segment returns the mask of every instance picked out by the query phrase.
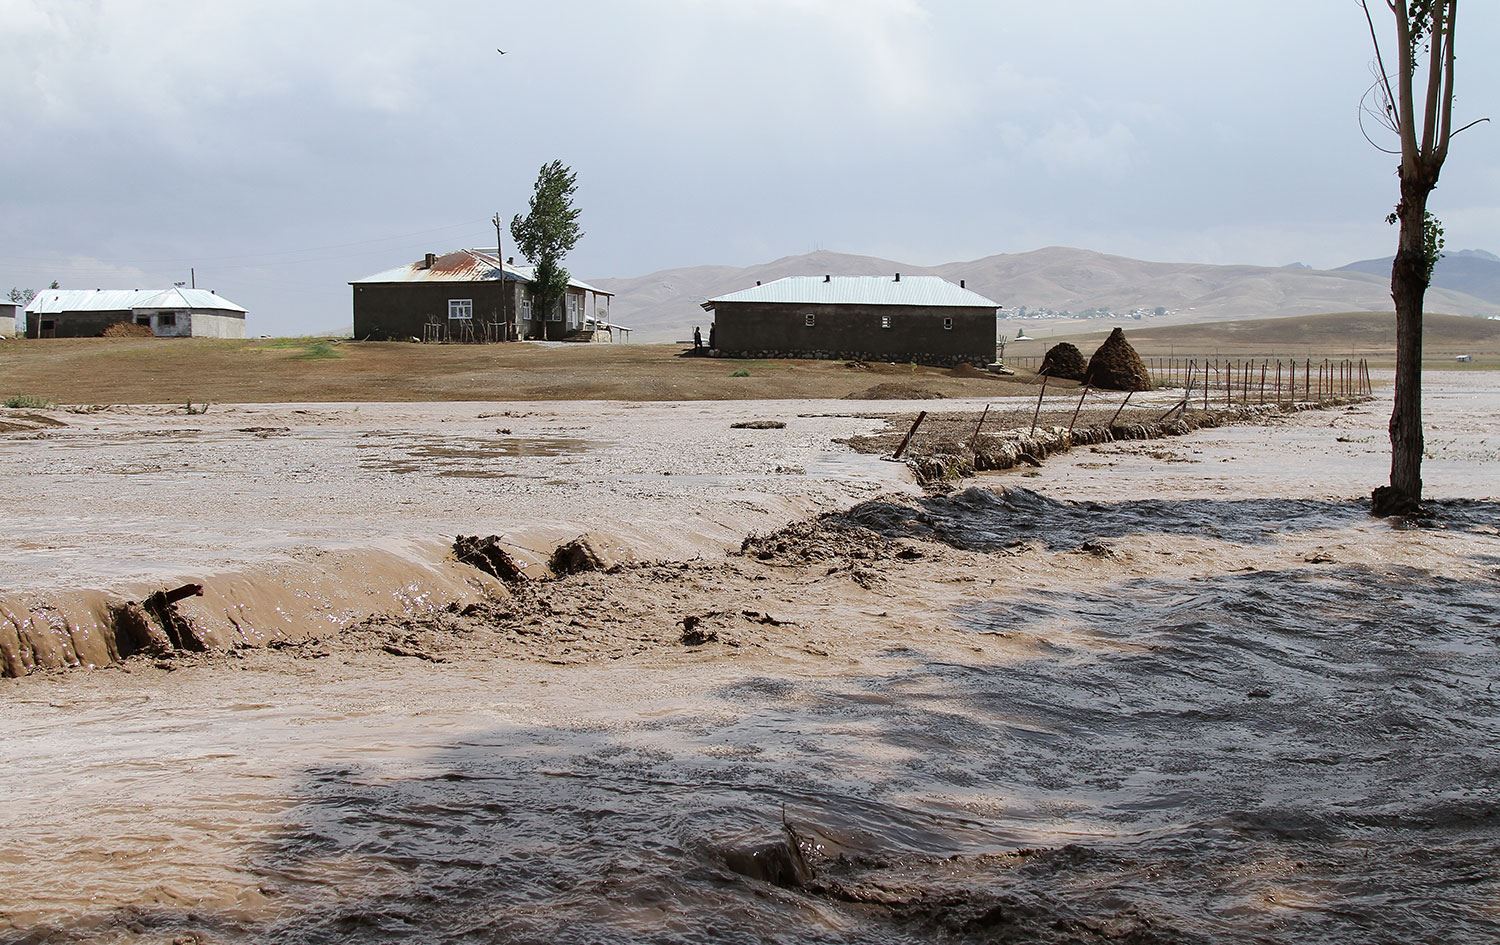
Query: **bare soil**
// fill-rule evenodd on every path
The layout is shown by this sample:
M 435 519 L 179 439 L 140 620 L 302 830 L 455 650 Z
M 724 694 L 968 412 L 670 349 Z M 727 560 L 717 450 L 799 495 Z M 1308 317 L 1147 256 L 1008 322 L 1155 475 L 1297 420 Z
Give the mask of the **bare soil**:
M 0 397 L 26 393 L 64 404 L 252 403 L 589 400 L 656 401 L 833 398 L 865 394 L 879 381 L 901 386 L 901 397 L 989 397 L 1024 391 L 1019 379 L 906 364 L 874 364 L 808 360 L 739 360 L 681 356 L 684 349 L 671 345 L 593 345 L 589 344 L 433 345 L 317 339 L 119 339 L 16 340 L 0 343 Z

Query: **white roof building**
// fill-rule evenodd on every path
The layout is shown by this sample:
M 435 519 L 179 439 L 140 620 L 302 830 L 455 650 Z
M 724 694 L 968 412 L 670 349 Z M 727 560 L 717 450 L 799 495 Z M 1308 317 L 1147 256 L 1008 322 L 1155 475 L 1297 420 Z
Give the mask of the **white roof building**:
M 112 324 L 129 323 L 149 328 L 152 334 L 161 337 L 197 337 L 244 338 L 247 312 L 245 308 L 207 289 L 174 287 L 167 289 L 46 289 L 38 293 L 26 307 L 28 338 L 96 337 Z

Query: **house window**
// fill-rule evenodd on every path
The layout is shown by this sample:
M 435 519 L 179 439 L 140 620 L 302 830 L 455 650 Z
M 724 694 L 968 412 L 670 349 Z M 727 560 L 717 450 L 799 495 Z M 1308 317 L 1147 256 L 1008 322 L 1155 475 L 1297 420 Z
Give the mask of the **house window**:
M 804 317 L 806 327 L 814 327 L 815 323 L 815 314 L 811 313 L 807 313 Z
M 954 321 L 952 317 L 945 317 L 943 321 L 943 326 L 944 330 L 952 330 Z
M 176 317 L 175 313 L 162 313 L 157 316 L 157 327 L 175 327 L 176 323 Z
M 522 298 L 520 307 L 521 317 L 526 320 L 532 319 L 532 301 L 530 295 L 528 294 Z
M 150 327 L 151 323 L 151 317 L 148 315 L 137 315 L 134 320 L 136 325 Z
M 577 295 L 567 295 L 567 304 L 568 322 L 570 326 L 577 326 L 579 323 L 580 307 L 580 299 Z
M 561 322 L 563 319 L 563 309 L 560 300 L 551 307 L 547 314 L 547 321 L 556 322 Z
M 892 323 L 890 315 L 881 315 L 881 329 L 890 329 Z
M 468 320 L 473 318 L 473 304 L 472 299 L 450 299 L 448 303 L 448 318 L 455 320 Z

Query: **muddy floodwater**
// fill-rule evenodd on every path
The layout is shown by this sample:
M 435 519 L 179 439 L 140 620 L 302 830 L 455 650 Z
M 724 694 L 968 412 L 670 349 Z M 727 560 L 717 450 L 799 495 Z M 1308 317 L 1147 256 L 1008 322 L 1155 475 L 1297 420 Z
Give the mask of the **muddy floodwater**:
M 1 680 L 0 942 L 1286 942 L 1496 942 L 1500 923 L 1500 376 L 1435 375 L 1426 473 L 1437 514 L 1422 523 L 1370 520 L 1360 500 L 1384 475 L 1386 402 L 1293 415 L 1268 426 L 1227 426 L 1172 440 L 1107 444 L 1052 458 L 1038 471 L 981 476 L 944 496 L 901 490 L 850 498 L 838 511 L 747 542 L 741 552 L 570 578 L 483 607 L 331 643 Z M 380 455 L 387 466 L 421 454 L 465 468 L 472 446 L 424 439 Z M 556 455 L 609 448 L 571 433 Z

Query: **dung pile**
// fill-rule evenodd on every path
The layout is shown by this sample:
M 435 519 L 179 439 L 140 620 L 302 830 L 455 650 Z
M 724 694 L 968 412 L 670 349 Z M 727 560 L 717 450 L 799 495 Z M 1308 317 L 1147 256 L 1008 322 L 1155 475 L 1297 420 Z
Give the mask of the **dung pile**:
M 944 399 L 945 395 L 939 392 L 907 384 L 895 383 L 880 383 L 863 391 L 848 394 L 842 399 L 851 400 L 901 400 Z
M 1062 342 L 1055 345 L 1047 351 L 1037 373 L 1050 377 L 1081 381 L 1085 379 L 1088 366 L 1080 350 L 1072 343 Z
M 1151 379 L 1146 366 L 1134 349 L 1125 339 L 1122 328 L 1116 327 L 1105 341 L 1096 351 L 1088 363 L 1085 379 L 1094 388 L 1121 391 L 1142 391 L 1151 389 Z

